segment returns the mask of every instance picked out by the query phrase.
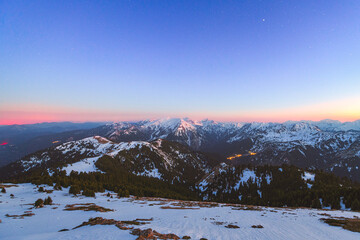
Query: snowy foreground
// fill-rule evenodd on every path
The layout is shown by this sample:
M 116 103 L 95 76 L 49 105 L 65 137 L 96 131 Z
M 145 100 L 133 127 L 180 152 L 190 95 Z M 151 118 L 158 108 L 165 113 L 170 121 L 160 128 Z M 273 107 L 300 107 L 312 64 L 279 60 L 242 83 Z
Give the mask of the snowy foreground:
M 77 197 L 68 194 L 68 189 L 48 193 L 38 192 L 36 186 L 29 184 L 20 184 L 13 187 L 6 188 L 7 193 L 0 193 L 0 239 L 120 239 L 125 240 L 130 239 L 135 240 L 137 236 L 130 234 L 131 230 L 122 230 L 113 225 L 84 226 L 76 229 L 72 229 L 93 217 L 101 217 L 105 219 L 125 220 L 148 219 L 144 225 L 130 226 L 136 228 L 145 229 L 150 228 L 162 234 L 173 233 L 180 237 L 189 236 L 193 239 L 205 238 L 210 239 L 315 239 L 360 239 L 360 233 L 353 232 L 323 223 L 319 218 L 336 217 L 345 217 L 349 218 L 360 217 L 360 213 L 345 211 L 332 211 L 305 209 L 263 208 L 249 210 L 243 207 L 220 204 L 218 206 L 202 205 L 195 203 L 172 201 L 164 199 L 145 199 L 125 198 L 107 197 L 107 193 L 97 193 L 95 198 L 81 196 Z M 80 210 L 70 211 L 63 210 L 67 204 L 93 203 L 99 206 L 115 210 L 107 212 L 87 211 Z M 32 204 L 39 198 L 43 199 L 49 196 L 53 199 L 53 205 L 47 205 L 42 208 L 33 208 Z M 36 215 L 20 217 L 7 217 L 6 214 L 13 215 L 21 215 L 29 211 Z M 229 224 L 240 227 L 238 228 L 226 228 Z M 69 229 L 69 231 L 58 232 L 62 229 Z M 259 225 L 264 228 L 252 228 Z M 53 189 L 46 185 L 45 189 Z M 15 197 L 10 197 L 11 193 Z

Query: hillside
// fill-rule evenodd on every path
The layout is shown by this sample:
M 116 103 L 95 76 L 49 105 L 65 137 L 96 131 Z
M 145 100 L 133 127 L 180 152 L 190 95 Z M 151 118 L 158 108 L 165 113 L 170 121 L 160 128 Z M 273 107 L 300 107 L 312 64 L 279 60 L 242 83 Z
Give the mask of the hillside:
M 136 141 L 116 143 L 100 136 L 97 136 L 69 142 L 29 155 L 14 163 L 0 169 L 0 175 L 3 181 L 30 182 L 37 184 L 53 184 L 64 187 L 72 186 L 79 192 L 83 191 L 85 195 L 107 189 L 116 192 L 127 192 L 133 195 L 150 197 L 154 196 L 196 200 L 201 199 L 222 202 L 273 206 L 312 207 L 316 208 L 349 209 L 358 210 L 356 200 L 360 200 L 360 185 L 347 179 L 342 179 L 330 173 L 323 172 L 319 170 L 305 170 L 289 165 L 276 166 L 266 165 L 259 166 L 234 164 L 231 159 L 226 163 L 217 161 L 207 155 L 194 151 L 187 146 L 179 143 L 160 139 L 149 142 L 143 141 Z M 258 156 L 249 154 L 248 158 Z
M 95 197 L 74 196 L 68 193 L 69 189 L 65 188 L 47 193 L 38 191 L 34 184 L 20 184 L 15 186 L 6 187 L 6 193 L 0 193 L 0 220 L 0 239 L 117 239 L 128 240 L 143 239 L 138 236 L 160 236 L 169 239 L 202 239 L 215 240 L 248 239 L 266 240 L 275 239 L 359 239 L 359 233 L 346 225 L 332 226 L 323 221 L 351 222 L 357 224 L 360 217 L 358 212 L 284 208 L 254 207 L 254 206 L 182 201 L 154 198 L 138 198 L 132 197 L 118 198 L 114 192 L 97 193 Z M 34 208 L 33 204 L 38 199 L 44 199 L 49 197 L 53 200 L 52 205 L 45 205 L 39 208 Z M 53 187 L 43 186 L 47 190 L 53 190 Z
M 120 167 L 127 171 L 136 175 L 154 177 L 162 180 L 182 183 L 195 181 L 201 176 L 210 170 L 214 163 L 210 158 L 203 154 L 195 152 L 187 147 L 176 142 L 172 142 L 160 139 L 151 142 L 139 141 L 116 143 L 99 136 L 95 136 L 76 141 L 69 142 L 41 151 L 31 154 L 16 162 L 0 169 L 2 179 L 9 178 L 20 175 L 26 175 L 37 170 L 45 170 L 50 173 L 57 170 L 66 170 L 68 175 L 72 170 L 95 171 L 99 168 L 106 172 L 110 172 Z

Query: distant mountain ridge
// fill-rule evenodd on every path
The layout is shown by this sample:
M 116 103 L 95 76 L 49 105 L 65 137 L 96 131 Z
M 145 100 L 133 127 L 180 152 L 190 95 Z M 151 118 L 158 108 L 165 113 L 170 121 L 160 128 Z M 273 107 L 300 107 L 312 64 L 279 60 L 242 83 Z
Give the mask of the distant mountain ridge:
M 130 193 L 151 196 L 199 197 L 204 200 L 248 204 L 276 206 L 293 206 L 318 207 L 357 209 L 356 202 L 360 195 L 358 184 L 360 180 L 360 131 L 356 128 L 357 124 L 352 124 L 351 130 L 338 130 L 345 127 L 328 120 L 319 124 L 307 121 L 278 123 L 222 123 L 209 120 L 195 121 L 188 119 L 172 119 L 169 118 L 151 121 L 125 122 L 110 123 L 93 128 L 60 133 L 53 135 L 60 142 L 47 148 L 28 155 L 0 169 L 0 179 L 39 183 L 44 182 L 61 184 L 65 186 L 74 185 L 80 187 L 85 195 L 89 190 L 97 191 L 106 188 L 122 192 L 129 189 Z M 344 176 L 348 178 L 338 178 Z
M 232 162 L 236 164 L 247 164 L 260 165 L 267 164 L 274 165 L 289 164 L 304 168 L 322 169 L 333 172 L 341 176 L 347 176 L 360 181 L 360 121 L 342 123 L 338 121 L 326 120 L 317 122 L 311 121 L 302 121 L 278 123 L 262 123 L 258 122 L 248 123 L 225 123 L 208 120 L 196 121 L 186 118 L 167 118 L 151 121 L 112 123 L 99 127 L 100 135 L 116 142 L 141 140 L 150 141 L 161 138 L 171 141 L 175 141 L 188 146 L 197 151 L 209 152 L 215 154 L 220 161 L 225 161 L 226 157 L 236 154 L 243 154 L 244 157 L 235 158 Z M 245 156 L 248 151 L 256 153 L 257 155 Z
M 45 122 L 43 123 L 17 125 L 0 125 L 0 145 L 0 156 L 0 166 L 1 166 L 19 159 L 27 154 L 49 147 L 59 142 L 59 144 L 61 139 L 59 139 L 63 132 L 76 131 L 80 132 L 83 130 L 89 130 L 105 124 L 107 122 L 86 122 L 82 123 L 64 122 Z
M 214 137 L 213 141 L 226 139 L 227 142 L 235 141 L 245 134 L 249 134 L 256 131 L 262 133 L 269 130 L 275 133 L 283 134 L 289 137 L 289 133 L 296 135 L 305 137 L 310 134 L 316 134 L 322 132 L 327 132 L 332 133 L 339 132 L 360 131 L 360 120 L 342 123 L 340 121 L 324 120 L 316 122 L 312 121 L 290 121 L 282 123 L 270 123 L 254 122 L 250 123 L 242 122 L 217 122 L 210 120 L 194 121 L 187 118 L 167 118 L 152 121 L 126 122 L 111 123 L 101 127 L 104 136 L 115 141 L 122 141 L 128 139 L 147 138 L 147 140 L 152 140 L 160 138 L 167 138 L 181 141 L 194 148 L 201 148 L 202 143 L 205 143 L 209 137 Z
M 36 141 L 49 143 L 49 139 L 60 139 L 57 145 L 68 141 L 79 140 L 87 137 L 98 136 L 106 138 L 115 143 L 139 141 L 150 142 L 162 139 L 172 142 L 176 142 L 189 147 L 192 151 L 209 153 L 220 162 L 229 162 L 233 164 L 276 165 L 288 164 L 303 168 L 321 169 L 335 173 L 340 176 L 346 176 L 360 181 L 360 121 L 342 123 L 338 121 L 326 120 L 316 122 L 310 121 L 290 121 L 282 123 L 262 123 L 258 122 L 246 123 L 218 122 L 210 120 L 195 121 L 188 118 L 167 118 L 163 119 L 132 122 L 124 122 L 108 123 L 95 128 L 58 133 L 46 137 L 39 136 Z M 239 156 L 234 158 L 226 159 L 231 156 Z

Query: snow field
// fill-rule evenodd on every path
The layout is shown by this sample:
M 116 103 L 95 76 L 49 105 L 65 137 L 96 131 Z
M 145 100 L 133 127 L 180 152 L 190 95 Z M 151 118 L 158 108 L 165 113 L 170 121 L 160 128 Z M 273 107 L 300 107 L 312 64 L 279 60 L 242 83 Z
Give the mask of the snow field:
M 108 198 L 105 193 L 96 193 L 96 198 L 92 198 L 80 196 L 76 197 L 68 194 L 68 188 L 48 194 L 38 192 L 36 186 L 29 184 L 19 184 L 18 187 L 7 188 L 7 194 L 0 193 L 0 239 L 111 239 L 134 240 L 138 236 L 131 235 L 129 230 L 121 230 L 114 226 L 87 226 L 72 230 L 70 230 L 90 218 L 97 217 L 119 220 L 134 220 L 138 218 L 154 218 L 147 224 L 134 227 L 143 229 L 150 228 L 161 233 L 173 233 L 181 237 L 187 235 L 194 239 L 206 238 L 210 240 L 215 239 L 223 240 L 234 239 L 360 239 L 360 233 L 351 232 L 338 227 L 330 226 L 318 220 L 327 216 L 318 214 L 329 214 L 333 217 L 346 217 L 351 218 L 355 216 L 360 217 L 360 213 L 347 211 L 331 211 L 307 209 L 263 208 L 259 211 L 255 210 L 243 210 L 222 204 L 217 207 L 208 208 L 204 207 L 193 209 L 162 209 L 162 207 L 178 203 L 178 201 L 168 201 L 159 199 L 155 201 L 137 200 L 133 198 Z M 111 212 L 77 211 L 64 211 L 65 204 L 94 203 L 100 206 L 115 210 Z M 38 197 L 43 199 L 49 195 L 55 204 L 37 209 L 29 209 Z M 31 211 L 36 215 L 19 219 L 14 219 L 4 214 L 17 215 L 24 214 L 24 211 Z M 229 223 L 240 227 L 236 229 L 225 228 Z M 261 225 L 265 228 L 258 229 L 250 227 L 254 225 Z M 57 232 L 62 229 L 71 229 L 64 232 Z M 46 190 L 53 188 L 45 185 Z M 14 194 L 14 198 L 10 198 L 10 194 Z

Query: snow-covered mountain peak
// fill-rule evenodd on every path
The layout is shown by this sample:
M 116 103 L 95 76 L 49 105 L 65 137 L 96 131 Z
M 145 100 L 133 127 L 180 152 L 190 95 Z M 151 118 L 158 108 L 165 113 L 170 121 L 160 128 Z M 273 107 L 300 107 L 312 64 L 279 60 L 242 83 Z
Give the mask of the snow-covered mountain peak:
M 309 133 L 314 133 L 322 131 L 315 125 L 311 123 L 307 122 L 295 122 L 297 123 L 289 124 L 285 125 L 288 127 L 290 131 L 297 132 L 301 131 Z
M 148 122 L 142 125 L 143 128 L 157 129 L 161 129 L 176 130 L 179 128 L 193 128 L 196 123 L 188 118 L 162 118 L 164 119 L 159 119 L 151 121 Z
M 283 123 L 286 125 L 290 124 L 301 123 L 299 122 L 310 124 L 314 126 L 316 126 L 323 131 L 328 131 L 332 132 L 341 131 L 352 131 L 350 130 L 356 131 L 360 131 L 360 120 L 358 120 L 351 122 L 341 122 L 337 120 L 327 119 L 323 119 L 325 120 L 315 121 L 304 121 L 306 120 L 300 121 L 288 121 Z
M 194 122 L 187 121 L 183 119 L 182 120 L 181 118 L 180 123 L 177 128 L 175 132 L 175 133 L 176 136 L 180 136 L 186 134 L 187 131 L 195 131 L 196 129 Z
M 256 132 L 269 133 L 271 132 L 280 134 L 287 133 L 292 133 L 303 132 L 308 134 L 311 133 L 316 133 L 321 131 L 317 126 L 311 123 L 305 122 L 287 122 L 282 124 L 280 123 L 275 123 L 255 122 L 251 122 L 253 123 L 245 124 L 244 130 L 247 132 Z
M 174 129 L 180 124 L 181 120 L 180 118 L 162 118 L 164 119 L 159 119 L 151 121 L 150 121 L 142 126 L 144 127 L 153 128 L 165 128 Z
M 290 121 L 282 123 L 264 122 L 241 123 L 233 122 L 217 122 L 207 119 L 199 121 L 194 121 L 188 118 L 164 118 L 150 121 L 116 123 L 114 128 L 107 129 L 108 133 L 104 136 L 115 142 L 144 140 L 145 141 L 152 141 L 160 138 L 172 141 L 176 141 L 189 146 L 193 149 L 204 151 L 212 151 L 213 147 L 223 144 L 225 142 L 229 144 L 244 141 L 251 140 L 253 149 L 258 151 L 270 145 L 279 144 L 283 150 L 294 147 L 294 144 L 330 149 L 334 151 L 339 148 L 343 149 L 349 147 L 356 139 L 360 138 L 360 134 L 355 129 L 358 124 L 360 129 L 360 121 L 348 123 L 342 123 L 338 121 L 329 120 L 325 120 L 317 122 L 311 121 Z M 246 150 L 250 150 L 250 145 Z

